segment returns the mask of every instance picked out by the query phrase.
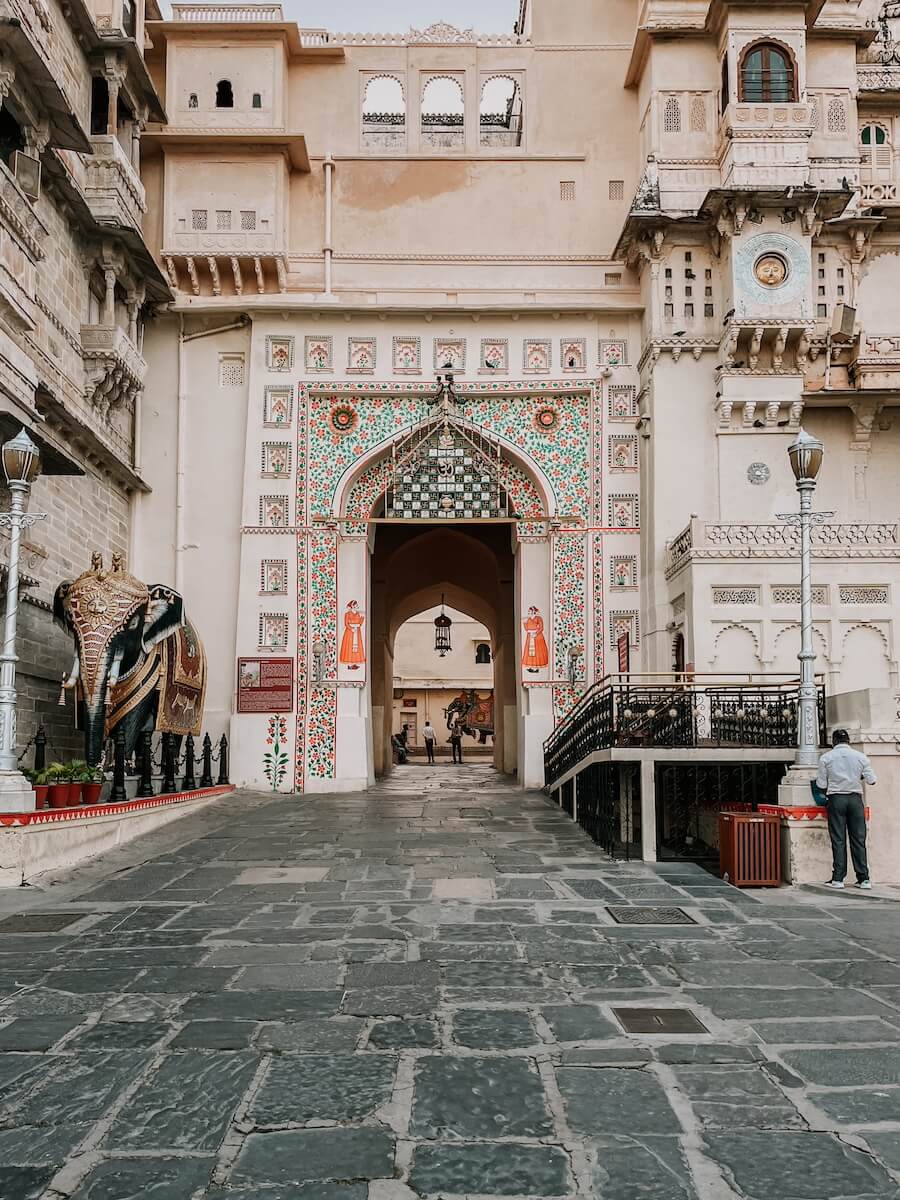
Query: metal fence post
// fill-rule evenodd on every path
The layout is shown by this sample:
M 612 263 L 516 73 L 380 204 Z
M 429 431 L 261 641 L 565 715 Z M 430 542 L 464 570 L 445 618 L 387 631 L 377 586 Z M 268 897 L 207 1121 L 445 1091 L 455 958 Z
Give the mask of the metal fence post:
M 185 760 L 184 773 L 181 786 L 183 791 L 195 790 L 197 786 L 194 771 L 194 740 L 193 735 L 189 733 L 186 737 L 185 742 Z
M 220 740 L 219 747 L 219 772 L 217 781 L 218 785 L 226 785 L 229 783 L 228 760 L 228 743 L 226 735 L 223 734 Z
M 34 761 L 33 765 L 36 772 L 43 771 L 46 767 L 46 755 L 47 735 L 42 724 L 36 733 L 34 747 Z
M 202 748 L 202 773 L 199 785 L 200 788 L 213 787 L 212 770 L 212 746 L 210 736 L 207 732 L 203 737 Z
M 113 764 L 113 779 L 110 802 L 120 802 L 128 799 L 125 783 L 125 731 L 124 724 L 120 723 L 116 728 L 113 738 L 114 753 Z
M 154 796 L 152 776 L 153 766 L 152 733 L 148 730 L 141 733 L 138 751 L 138 756 L 140 767 L 140 781 L 137 793 L 138 798 L 149 798 Z
M 177 790 L 175 775 L 176 768 L 174 746 L 174 738 L 171 733 L 165 732 L 162 735 L 162 758 L 163 780 L 159 794 L 174 794 Z

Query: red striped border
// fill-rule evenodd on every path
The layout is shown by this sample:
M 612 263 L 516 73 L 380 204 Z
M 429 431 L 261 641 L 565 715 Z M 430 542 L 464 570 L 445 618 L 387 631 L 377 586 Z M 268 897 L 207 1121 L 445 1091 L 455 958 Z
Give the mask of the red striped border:
M 91 819 L 107 816 L 124 815 L 204 798 L 227 794 L 235 791 L 234 785 L 224 785 L 215 787 L 138 799 L 116 803 L 58 809 L 43 809 L 32 812 L 0 813 L 0 827 L 7 827 L 54 824 L 67 821 Z
M 777 815 L 788 821 L 813 821 L 818 820 L 827 821 L 827 808 L 823 806 L 785 806 L 760 804 L 757 811 L 770 815 Z M 867 822 L 871 819 L 871 809 L 866 806 L 865 815 Z

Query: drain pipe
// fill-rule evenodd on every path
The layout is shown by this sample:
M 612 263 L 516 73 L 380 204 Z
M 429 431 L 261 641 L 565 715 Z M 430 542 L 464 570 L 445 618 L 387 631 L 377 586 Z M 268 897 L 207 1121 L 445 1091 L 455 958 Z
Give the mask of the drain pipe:
M 332 154 L 328 152 L 324 160 L 325 180 L 325 225 L 324 248 L 324 292 L 326 296 L 331 296 L 333 291 L 333 280 L 332 275 L 333 257 L 333 178 L 335 163 Z
M 184 573 L 185 526 L 185 466 L 187 435 L 184 346 L 189 342 L 218 334 L 245 328 L 250 322 L 250 317 L 244 313 L 236 320 L 225 325 L 186 334 L 184 330 L 184 312 L 179 314 L 177 380 L 176 453 L 175 488 L 175 562 L 174 566 L 175 590 L 183 595 Z

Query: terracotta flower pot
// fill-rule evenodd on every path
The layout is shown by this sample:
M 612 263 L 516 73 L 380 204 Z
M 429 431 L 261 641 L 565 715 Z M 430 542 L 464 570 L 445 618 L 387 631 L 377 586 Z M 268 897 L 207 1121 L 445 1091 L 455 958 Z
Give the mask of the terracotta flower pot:
M 36 799 L 36 809 L 40 810 L 47 807 L 47 798 L 49 789 L 49 785 L 35 785 L 33 787 Z
M 53 809 L 62 809 L 69 806 L 69 790 L 70 786 L 68 782 L 49 784 L 48 795 L 49 807 Z
M 81 786 L 82 804 L 86 806 L 91 806 L 99 803 L 103 786 L 102 782 L 83 782 Z
M 81 793 L 82 783 L 73 781 L 68 784 L 68 807 L 74 807 L 79 805 L 81 800 Z

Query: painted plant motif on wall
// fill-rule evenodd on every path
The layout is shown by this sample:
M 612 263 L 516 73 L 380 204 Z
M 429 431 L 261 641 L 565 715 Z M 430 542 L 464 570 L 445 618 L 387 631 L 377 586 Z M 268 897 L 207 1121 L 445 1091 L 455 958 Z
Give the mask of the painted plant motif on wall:
M 287 590 L 287 560 L 263 560 L 261 568 L 261 593 L 266 594 L 285 594 Z
M 564 372 L 582 371 L 586 368 L 587 350 L 586 342 L 583 338 L 573 340 L 564 340 L 561 344 L 561 358 L 562 368 Z
M 547 643 L 544 636 L 544 622 L 539 610 L 536 606 L 531 606 L 528 611 L 527 619 L 523 622 L 525 634 L 522 664 L 529 674 L 536 674 L 539 670 L 547 667 L 549 663 L 549 653 Z
M 263 424 L 270 427 L 278 427 L 286 425 L 290 422 L 292 410 L 292 394 L 290 388 L 280 387 L 273 387 L 265 389 Z
M 613 368 L 626 364 L 626 343 L 622 340 L 600 340 L 599 345 L 599 360 L 601 366 Z
M 630 421 L 636 418 L 637 414 L 636 389 L 631 385 L 614 385 L 609 388 L 609 418 L 613 421 Z
M 457 372 L 464 372 L 466 359 L 466 339 L 435 339 L 434 346 L 434 366 L 436 370 L 449 370 Z
M 344 616 L 344 631 L 341 642 L 339 656 L 339 662 L 351 670 L 359 670 L 361 665 L 366 662 L 362 630 L 365 618 L 359 610 L 358 601 L 349 601 Z
M 288 527 L 288 498 L 284 496 L 263 496 L 260 500 L 260 525 L 271 528 Z
M 609 525 L 613 528 L 637 528 L 638 522 L 638 500 L 636 496 L 610 496 L 609 501 Z
M 549 340 L 537 339 L 529 339 L 524 342 L 524 369 L 526 373 L 544 373 L 549 372 L 551 365 L 551 344 Z
M 504 339 L 482 339 L 481 346 L 482 371 L 508 371 L 508 341 Z
M 266 356 L 268 368 L 273 371 L 288 371 L 293 367 L 294 337 L 279 337 L 271 336 L 266 338 Z
M 333 339 L 329 336 L 326 337 L 305 337 L 305 362 L 307 371 L 328 371 L 332 369 L 333 349 Z
M 394 370 L 403 373 L 418 373 L 421 368 L 421 346 L 420 339 L 416 337 L 395 337 L 393 341 L 393 364 Z
M 264 443 L 262 447 L 262 476 L 267 477 L 281 477 L 289 474 L 291 467 L 291 446 L 287 443 Z
M 358 423 L 358 414 L 353 406 L 346 403 L 335 405 L 330 414 L 330 423 L 333 430 L 339 434 L 345 434 L 353 431 Z
M 558 410 L 550 405 L 542 405 L 536 412 L 534 418 L 534 426 L 537 431 L 546 434 L 552 433 L 559 427 L 560 421 L 560 414 Z
M 289 756 L 284 749 L 288 739 L 287 722 L 284 716 L 275 715 L 270 717 L 268 721 L 266 744 L 268 748 L 263 757 L 263 768 L 265 777 L 269 782 L 274 792 L 279 791 L 288 769 Z
M 372 338 L 350 338 L 348 342 L 348 372 L 361 374 L 373 372 L 376 364 L 376 340 Z
M 287 615 L 265 613 L 260 615 L 259 630 L 259 646 L 274 652 L 284 651 L 287 647 L 289 632 L 289 620 Z

